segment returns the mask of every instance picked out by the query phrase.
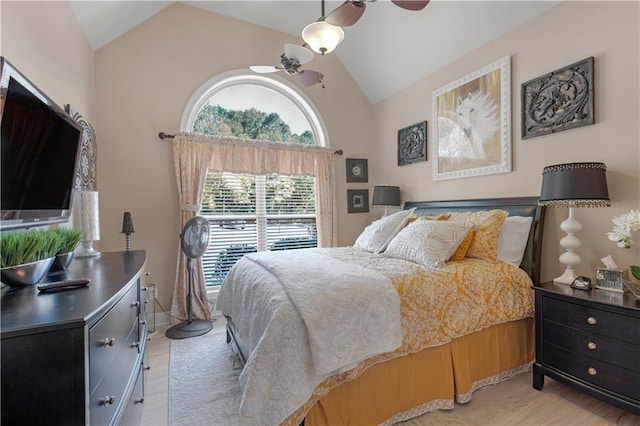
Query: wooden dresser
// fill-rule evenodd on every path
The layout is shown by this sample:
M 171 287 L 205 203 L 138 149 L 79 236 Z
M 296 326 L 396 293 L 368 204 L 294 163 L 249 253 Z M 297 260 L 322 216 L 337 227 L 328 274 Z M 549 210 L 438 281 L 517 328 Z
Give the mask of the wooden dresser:
M 595 289 L 589 291 L 575 290 L 566 285 L 547 282 L 535 287 L 536 307 L 535 321 L 536 329 L 536 359 L 533 369 L 533 388 L 542 390 L 545 375 L 576 388 L 592 396 L 634 413 L 640 415 L 640 301 L 635 300 L 631 295 Z
M 50 275 L 41 282 L 86 278 L 92 280 L 88 286 L 49 293 L 39 293 L 36 286 L 17 288 L 4 287 L 1 292 L 1 415 L 3 424 L 56 425 L 77 425 L 140 424 L 144 397 L 144 369 L 147 335 L 145 316 L 146 293 L 139 283 L 147 255 L 143 251 L 104 253 L 96 258 L 74 259 L 66 272 L 60 275 Z

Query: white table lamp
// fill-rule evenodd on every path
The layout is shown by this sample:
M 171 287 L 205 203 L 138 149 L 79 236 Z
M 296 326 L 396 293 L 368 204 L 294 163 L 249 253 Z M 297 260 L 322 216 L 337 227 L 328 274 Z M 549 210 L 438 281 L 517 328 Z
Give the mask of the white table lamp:
M 574 235 L 582 229 L 582 224 L 575 219 L 573 211 L 574 207 L 603 207 L 611 205 L 608 193 L 606 177 L 606 165 L 602 163 L 590 163 L 584 162 L 553 165 L 545 167 L 543 171 L 543 180 L 539 205 L 551 207 L 569 207 L 569 217 L 561 223 L 560 227 L 567 235 L 560 240 L 560 245 L 567 251 L 559 256 L 559 260 L 565 267 L 564 273 L 552 281 L 557 283 L 571 284 L 576 277 L 575 268 L 580 262 L 582 258 L 574 252 L 581 246 L 580 240 Z

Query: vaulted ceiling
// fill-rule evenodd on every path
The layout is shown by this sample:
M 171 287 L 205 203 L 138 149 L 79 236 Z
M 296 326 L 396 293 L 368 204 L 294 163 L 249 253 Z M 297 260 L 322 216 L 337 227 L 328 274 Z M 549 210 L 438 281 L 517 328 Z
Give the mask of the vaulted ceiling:
M 401 9 L 387 0 L 367 1 L 364 16 L 353 26 L 345 28 L 345 40 L 334 52 L 371 102 L 376 103 L 390 96 L 494 39 L 519 26 L 556 5 L 558 1 L 478 1 L 432 0 L 422 11 L 416 12 Z M 320 0 L 291 0 L 217 1 L 189 1 L 183 2 L 198 8 L 262 26 L 293 35 L 299 39 L 302 28 L 320 17 Z M 175 2 L 171 1 L 75 1 L 71 0 L 70 4 L 93 49 L 97 50 L 152 16 Z M 326 1 L 327 14 L 343 2 Z

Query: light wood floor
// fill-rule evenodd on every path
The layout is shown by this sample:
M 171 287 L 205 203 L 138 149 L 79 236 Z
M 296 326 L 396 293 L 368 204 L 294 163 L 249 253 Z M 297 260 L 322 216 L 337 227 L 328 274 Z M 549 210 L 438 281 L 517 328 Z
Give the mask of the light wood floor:
M 402 424 L 404 426 L 449 425 L 564 425 L 633 425 L 640 426 L 640 417 L 636 416 L 583 394 L 545 376 L 545 388 L 540 392 L 533 389 L 531 383 L 531 373 L 523 373 L 505 382 L 476 392 L 471 403 L 456 406 L 455 410 L 429 413 Z M 150 369 L 147 376 L 143 418 L 142 425 L 147 426 L 168 426 L 168 371 L 171 340 L 164 335 L 168 326 L 157 326 L 157 331 L 152 335 L 148 347 Z M 218 319 L 214 324 L 214 328 L 224 329 L 223 319 Z

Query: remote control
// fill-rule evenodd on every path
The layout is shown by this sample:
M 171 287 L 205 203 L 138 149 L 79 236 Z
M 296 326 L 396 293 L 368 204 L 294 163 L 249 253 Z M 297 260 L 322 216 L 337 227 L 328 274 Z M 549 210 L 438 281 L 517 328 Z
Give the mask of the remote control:
M 84 278 L 82 279 L 64 281 L 42 284 L 38 284 L 37 287 L 39 291 L 47 291 L 64 289 L 69 288 L 74 288 L 84 286 L 90 283 L 89 279 Z

